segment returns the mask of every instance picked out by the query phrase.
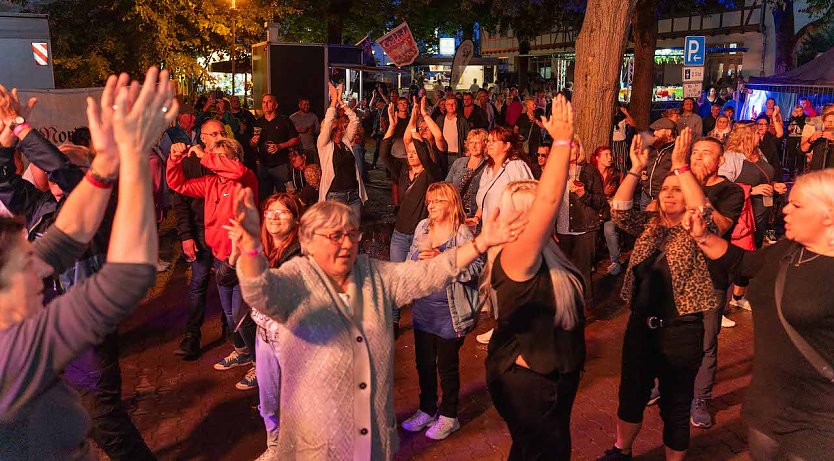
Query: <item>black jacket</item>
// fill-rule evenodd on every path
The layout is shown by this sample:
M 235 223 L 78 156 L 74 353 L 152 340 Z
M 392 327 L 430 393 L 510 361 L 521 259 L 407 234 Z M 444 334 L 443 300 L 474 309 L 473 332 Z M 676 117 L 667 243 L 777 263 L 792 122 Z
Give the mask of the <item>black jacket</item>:
M 810 170 L 815 171 L 834 167 L 834 144 L 825 138 L 818 138 L 812 145 L 811 151 L 812 155 L 810 167 Z
M 583 184 L 585 189 L 585 194 L 581 197 L 571 191 L 569 195 L 569 232 L 586 232 L 599 230 L 600 216 L 609 212 L 609 205 L 605 195 L 602 183 L 602 179 L 597 169 L 591 165 L 586 164 L 581 166 L 578 178 Z

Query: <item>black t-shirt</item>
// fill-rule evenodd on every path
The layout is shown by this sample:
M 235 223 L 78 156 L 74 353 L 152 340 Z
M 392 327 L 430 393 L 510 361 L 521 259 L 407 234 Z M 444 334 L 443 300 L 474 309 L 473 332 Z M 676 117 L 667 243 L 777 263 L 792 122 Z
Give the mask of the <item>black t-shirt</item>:
M 529 138 L 529 155 L 532 156 L 536 154 L 538 148 L 541 144 L 542 137 L 541 128 L 530 120 L 529 116 L 525 113 L 522 113 L 517 120 L 515 125 L 518 129 L 518 135 L 521 137 L 522 143 L 527 143 Z M 541 120 L 543 113 L 542 109 L 536 109 L 534 113 L 537 120 Z
M 653 254 L 634 267 L 634 293 L 632 297 L 632 311 L 640 317 L 657 317 L 663 319 L 672 319 L 679 315 L 675 305 L 671 274 L 666 253 L 656 249 Z
M 276 144 L 284 143 L 293 138 L 297 138 L 298 134 L 293 124 L 290 119 L 282 115 L 278 115 L 269 122 L 263 117 L 257 120 L 256 125 L 262 129 L 258 146 L 258 158 L 265 167 L 272 167 L 287 164 L 289 163 L 288 153 L 289 149 L 280 150 L 273 154 L 268 154 L 267 142 L 270 141 Z
M 430 184 L 444 180 L 440 166 L 432 159 L 427 145 L 423 141 L 415 140 L 414 145 L 424 170 L 413 179 L 409 178 L 408 166 L 399 159 L 392 158 L 391 153 L 393 138 L 383 139 L 380 148 L 380 157 L 387 168 L 391 173 L 392 179 L 398 183 L 399 188 L 400 204 L 395 221 L 395 230 L 404 234 L 413 234 L 418 223 L 427 217 L 427 211 L 425 201 L 426 192 Z
M 351 151 L 344 143 L 334 144 L 334 149 L 332 161 L 334 172 L 334 178 L 328 192 L 342 192 L 354 190 L 358 189 L 358 182 L 356 176 L 356 168 L 355 157 Z
M 759 148 L 769 164 L 775 168 L 779 168 L 782 146 L 781 138 L 778 138 L 770 132 L 766 132 L 760 143 Z M 777 177 L 772 177 L 771 180 L 776 181 L 780 179 Z
M 492 285 L 496 292 L 498 308 L 498 321 L 488 347 L 487 368 L 489 374 L 500 373 L 510 368 L 520 353 L 532 371 L 548 376 L 553 372 L 570 373 L 581 369 L 585 361 L 584 317 L 581 306 L 582 292 L 575 292 L 577 315 L 580 320 L 571 332 L 554 325 L 555 301 L 550 272 L 544 260 L 535 275 L 527 281 L 517 282 L 510 279 L 504 271 L 501 262 L 502 253 L 498 253 L 494 262 L 492 273 Z M 574 274 L 580 281 L 582 275 Z
M 723 178 L 725 180 L 711 186 L 703 186 L 705 194 L 716 212 L 731 220 L 734 224 L 731 228 L 720 237 L 730 242 L 733 229 L 741 214 L 744 204 L 744 192 L 742 188 L 733 182 Z M 714 288 L 719 289 L 726 289 L 730 283 L 730 276 L 725 266 L 707 258 L 707 265 Z

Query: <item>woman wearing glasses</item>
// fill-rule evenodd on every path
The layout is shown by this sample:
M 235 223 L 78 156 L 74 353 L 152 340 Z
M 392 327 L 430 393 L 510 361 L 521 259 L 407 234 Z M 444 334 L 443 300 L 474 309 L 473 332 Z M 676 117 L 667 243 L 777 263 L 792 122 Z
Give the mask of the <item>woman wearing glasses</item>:
M 267 449 L 260 459 L 276 459 L 278 442 L 280 398 L 281 370 L 278 357 L 278 323 L 256 310 L 251 310 L 250 316 L 258 326 L 256 340 L 256 353 L 258 366 L 256 370 L 259 384 L 259 410 L 264 422 L 267 434 Z M 270 268 L 277 268 L 294 257 L 302 255 L 298 238 L 298 225 L 303 206 L 299 198 L 286 192 L 269 196 L 262 205 L 263 219 L 260 237 Z M 240 255 L 235 246 L 233 250 L 234 258 L 233 265 Z
M 278 322 L 278 347 L 282 372 L 280 429 L 277 459 L 391 460 L 397 447 L 395 419 L 393 408 L 393 309 L 440 290 L 458 277 L 486 248 L 516 239 L 526 223 L 520 215 L 499 221 L 496 214 L 485 223 L 484 232 L 467 244 L 447 251 L 431 259 L 398 263 L 386 262 L 359 255 L 359 242 L 362 236 L 357 215 L 346 205 L 331 201 L 316 203 L 300 219 L 299 238 L 304 256 L 287 262 L 277 269 L 270 269 L 259 239 L 259 218 L 251 190 L 241 190 L 237 197 L 236 219 L 230 234 L 241 253 L 237 266 L 244 298 L 250 306 Z
M 455 282 L 436 292 L 413 301 L 413 322 L 416 360 L 420 387 L 420 403 L 417 412 L 401 424 L 404 429 L 411 432 L 417 432 L 427 427 L 426 437 L 436 440 L 443 440 L 461 427 L 457 417 L 458 395 L 460 386 L 459 367 L 459 351 L 463 344 L 465 335 L 474 327 L 478 305 L 477 279 L 483 265 L 482 259 L 478 258 L 462 272 Z M 464 224 L 465 216 L 459 193 L 451 184 L 439 182 L 430 185 L 426 195 L 426 201 L 429 217 L 418 223 L 408 260 L 416 261 L 434 258 L 448 249 L 465 245 L 473 239 L 472 231 Z M 437 390 L 438 375 L 442 392 L 442 401 L 438 407 Z

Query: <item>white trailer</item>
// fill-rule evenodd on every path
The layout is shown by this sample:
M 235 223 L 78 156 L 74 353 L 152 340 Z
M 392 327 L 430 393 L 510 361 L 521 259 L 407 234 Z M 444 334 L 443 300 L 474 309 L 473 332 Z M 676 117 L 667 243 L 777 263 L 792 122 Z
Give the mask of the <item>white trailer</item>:
M 40 89 L 54 89 L 52 49 L 49 31 L 48 16 L 44 15 L 9 13 L 0 13 L 0 71 L 0 83 L 9 89 L 13 88 Z

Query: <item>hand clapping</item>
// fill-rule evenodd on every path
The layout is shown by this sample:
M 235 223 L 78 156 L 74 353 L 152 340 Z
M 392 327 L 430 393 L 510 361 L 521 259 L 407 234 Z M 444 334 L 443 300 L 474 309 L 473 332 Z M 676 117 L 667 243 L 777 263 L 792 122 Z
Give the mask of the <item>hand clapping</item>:
M 565 99 L 563 95 L 559 94 L 552 104 L 550 117 L 542 116 L 542 125 L 554 141 L 570 141 L 573 139 L 574 125 L 574 116 L 571 103 Z

